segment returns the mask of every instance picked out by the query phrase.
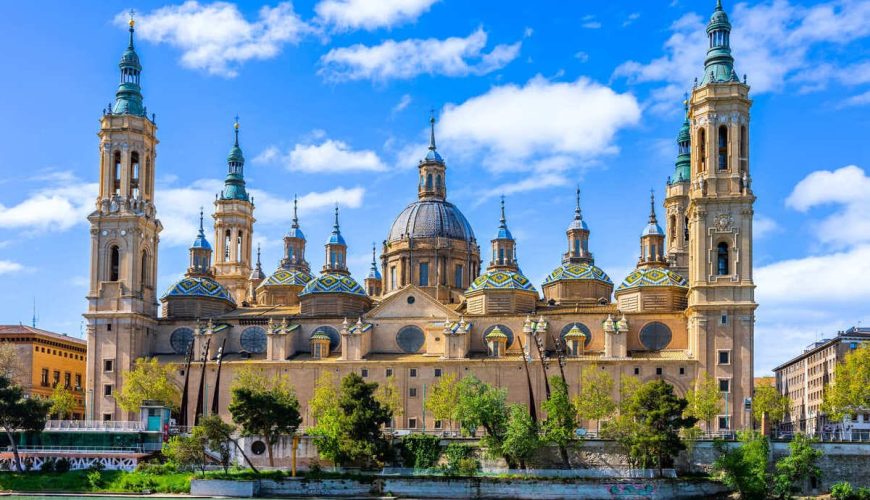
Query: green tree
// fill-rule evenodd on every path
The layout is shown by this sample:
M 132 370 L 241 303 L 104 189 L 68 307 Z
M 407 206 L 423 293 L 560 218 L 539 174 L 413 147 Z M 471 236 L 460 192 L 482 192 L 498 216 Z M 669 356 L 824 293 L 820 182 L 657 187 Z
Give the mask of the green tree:
M 765 498 L 767 494 L 769 479 L 767 471 L 769 450 L 769 443 L 766 437 L 755 431 L 738 432 L 738 439 L 742 445 L 731 447 L 724 441 L 720 440 L 714 441 L 714 447 L 719 454 L 713 465 L 713 471 L 725 485 L 739 492 L 741 498 L 749 500 L 760 500 Z
M 481 381 L 472 374 L 459 381 L 459 395 L 454 417 L 460 424 L 463 431 L 468 434 L 473 434 L 480 426 L 486 431 L 486 435 L 481 439 L 481 443 L 490 456 L 503 456 L 510 465 L 511 459 L 502 453 L 508 418 L 507 394 L 505 389 L 497 389 Z
M 501 452 L 508 460 L 508 464 L 518 464 L 522 468 L 526 468 L 526 462 L 540 446 L 540 442 L 537 427 L 531 417 L 527 408 L 521 405 L 514 404 L 509 406 L 509 415 Z
M 620 400 L 618 408 L 620 412 L 624 411 L 626 406 L 632 399 L 634 395 L 640 388 L 643 385 L 639 378 L 634 376 L 622 376 L 620 382 Z
M 77 400 L 72 391 L 59 383 L 53 390 L 51 395 L 49 398 L 50 405 L 49 414 L 56 415 L 62 420 L 67 418 L 77 406 Z
M 208 457 L 206 453 L 207 439 L 204 431 L 201 426 L 195 426 L 190 435 L 179 435 L 171 437 L 163 446 L 162 453 L 166 458 L 180 469 L 185 470 L 193 470 L 200 469 L 203 477 L 205 476 L 205 470 Z
M 18 449 L 17 442 L 13 434 L 15 431 L 36 432 L 44 430 L 50 403 L 42 398 L 26 398 L 22 388 L 14 384 L 8 377 L 0 376 L 0 425 L 5 431 L 12 451 L 16 466 L 19 472 L 23 471 Z
M 613 398 L 614 381 L 609 372 L 596 365 L 584 367 L 581 373 L 581 380 L 580 391 L 574 402 L 577 414 L 582 420 L 595 420 L 597 425 L 597 432 L 601 432 L 601 420 L 610 417 L 616 409 L 616 403 Z
M 242 385 L 239 381 L 231 386 L 231 401 L 228 409 L 235 423 L 240 426 L 242 435 L 247 436 L 262 436 L 266 442 L 270 466 L 274 466 L 273 447 L 281 437 L 294 434 L 301 422 L 299 404 L 294 391 L 287 377 L 277 375 L 268 379 L 252 375 L 245 382 L 251 386 Z
M 400 417 L 403 413 L 402 396 L 398 389 L 394 376 L 388 376 L 383 384 L 378 384 L 375 394 L 375 397 L 379 403 L 390 411 L 393 417 Z
M 5 377 L 16 383 L 19 379 L 21 372 L 21 359 L 16 345 L 11 343 L 2 343 L 0 346 L 0 376 Z
M 565 468 L 571 468 L 567 447 L 575 438 L 577 410 L 569 398 L 568 387 L 562 377 L 550 377 L 551 397 L 541 405 L 546 415 L 541 427 L 543 441 L 557 445 Z
M 343 416 L 338 405 L 338 391 L 333 374 L 325 370 L 318 378 L 316 382 L 313 396 L 309 401 L 309 408 L 316 425 L 308 429 L 308 434 L 314 436 L 314 441 L 320 456 L 336 464 L 340 463 L 343 458 L 341 452 L 339 440 L 340 436 Z
M 243 449 L 233 435 L 237 429 L 234 425 L 225 422 L 217 415 L 212 415 L 208 416 L 203 416 L 200 420 L 200 426 L 204 431 L 207 443 L 209 449 L 216 452 L 220 455 L 222 465 L 226 473 L 229 465 L 230 453 L 231 448 L 235 447 L 255 473 L 259 472 L 245 453 Z
M 712 431 L 712 426 L 711 422 L 715 416 L 719 413 L 721 407 L 720 403 L 721 397 L 717 381 L 706 372 L 702 372 L 694 382 L 693 386 L 686 394 L 687 405 L 685 413 L 687 417 L 692 417 L 705 423 L 705 428 L 708 433 Z
M 454 374 L 444 374 L 432 387 L 425 401 L 425 408 L 432 414 L 435 419 L 449 422 L 452 429 L 453 421 L 459 397 L 459 387 Z
M 173 367 L 168 364 L 160 365 L 156 358 L 140 358 L 135 361 L 133 370 L 125 372 L 121 389 L 115 397 L 118 404 L 125 412 L 138 412 L 143 402 L 147 400 L 161 401 L 175 411 L 179 408 L 181 395 L 180 390 L 173 380 Z
M 870 407 L 870 344 L 864 343 L 858 348 L 846 354 L 844 360 L 835 366 L 833 382 L 825 391 L 823 395 L 823 404 L 822 408 L 832 420 L 841 420 L 846 416 L 854 416 L 857 410 Z
M 815 440 L 803 434 L 796 434 L 789 444 L 790 456 L 780 459 L 775 466 L 776 472 L 773 484 L 774 494 L 779 498 L 791 498 L 791 493 L 799 489 L 798 482 L 813 479 L 820 479 L 822 470 L 816 465 L 823 453 L 812 446 Z
M 754 394 L 752 400 L 752 410 L 753 416 L 757 422 L 761 422 L 765 413 L 767 416 L 767 423 L 771 425 L 782 422 L 790 406 L 790 398 L 782 394 L 772 385 L 760 385 L 755 388 Z

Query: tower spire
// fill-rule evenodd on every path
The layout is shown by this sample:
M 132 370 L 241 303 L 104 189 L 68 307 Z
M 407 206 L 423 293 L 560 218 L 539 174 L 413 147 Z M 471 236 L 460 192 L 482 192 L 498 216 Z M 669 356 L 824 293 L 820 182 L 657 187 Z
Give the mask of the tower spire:
M 119 63 L 120 75 L 120 82 L 116 93 L 116 97 L 111 110 L 111 114 L 127 114 L 145 117 L 146 114 L 140 87 L 140 76 L 142 68 L 138 55 L 134 48 L 134 34 L 135 28 L 134 11 L 130 10 L 129 29 L 129 37 L 128 46 L 123 53 Z
M 298 229 L 299 227 L 297 209 L 298 211 L 298 203 L 297 196 L 298 195 L 294 194 L 293 207 L 293 211 L 292 226 L 290 226 L 294 229 Z
M 576 199 L 575 216 L 575 220 L 579 221 L 582 220 L 582 216 L 580 200 L 580 190 L 579 183 L 576 188 Z
M 655 206 L 654 189 L 650 188 L 650 207 L 649 224 L 656 224 L 657 222 L 655 210 Z
M 734 69 L 734 59 L 731 53 L 730 42 L 731 23 L 722 5 L 721 0 L 717 0 L 716 6 L 706 29 L 708 36 L 708 49 L 705 61 L 704 74 L 700 84 L 716 83 L 738 81 L 737 75 Z
M 244 171 L 245 158 L 239 144 L 239 117 L 235 115 L 233 124 L 234 138 L 234 143 L 227 158 L 227 164 L 228 172 L 225 181 L 225 187 L 221 197 L 224 199 L 230 199 L 247 201 L 251 200 L 245 188 Z

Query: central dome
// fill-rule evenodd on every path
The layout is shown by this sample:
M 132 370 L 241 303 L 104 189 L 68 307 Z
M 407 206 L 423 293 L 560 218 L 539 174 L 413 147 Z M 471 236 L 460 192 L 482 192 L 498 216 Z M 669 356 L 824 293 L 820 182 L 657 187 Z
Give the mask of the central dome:
M 475 241 L 473 231 L 468 221 L 459 209 L 451 203 L 440 199 L 427 199 L 423 198 L 408 205 L 398 216 L 392 225 L 388 237 L 388 241 L 392 242 L 410 238 L 418 239 L 423 238 L 436 238 L 440 237 L 461 240 L 469 242 Z

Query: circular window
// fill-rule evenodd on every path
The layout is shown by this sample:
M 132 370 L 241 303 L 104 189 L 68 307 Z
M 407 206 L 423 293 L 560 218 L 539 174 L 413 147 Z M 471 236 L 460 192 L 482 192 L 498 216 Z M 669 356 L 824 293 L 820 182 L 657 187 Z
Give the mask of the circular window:
M 413 296 L 408 296 L 407 299 L 406 298 L 408 304 L 414 304 L 415 302 L 415 297 Z
M 658 322 L 651 322 L 644 326 L 640 332 L 640 340 L 644 347 L 651 351 L 655 351 L 663 349 L 670 343 L 672 337 L 671 330 L 665 324 Z
M 320 326 L 313 330 L 312 335 L 318 332 L 322 332 L 326 334 L 330 339 L 330 346 L 329 348 L 331 352 L 338 352 L 340 345 L 340 335 L 338 331 L 334 328 L 330 326 Z
M 582 323 L 576 322 L 574 323 L 570 323 L 564 326 L 561 331 L 560 334 L 564 342 L 564 339 L 568 332 L 575 326 L 586 336 L 584 344 L 584 348 L 589 346 L 592 336 L 590 329 Z
M 514 334 L 510 328 L 502 324 L 491 325 L 491 326 L 484 330 L 482 338 L 485 346 L 489 349 L 487 340 L 486 339 L 487 335 L 495 328 L 498 327 L 501 331 L 501 332 L 507 336 L 507 340 L 505 346 L 506 349 L 510 347 L 514 340 Z
M 170 342 L 172 350 L 177 354 L 186 354 L 190 345 L 193 343 L 194 337 L 194 333 L 192 329 L 183 327 L 182 328 L 178 328 L 171 333 Z
M 401 350 L 407 353 L 417 353 L 422 347 L 425 341 L 424 333 L 418 326 L 409 325 L 400 329 L 396 337 L 396 342 Z
M 240 343 L 243 350 L 250 353 L 257 354 L 266 352 L 266 333 L 262 328 L 255 326 L 244 329 L 240 336 Z
M 266 446 L 263 441 L 257 440 L 259 441 L 254 441 L 251 445 L 251 452 L 255 455 L 262 455 L 266 450 Z

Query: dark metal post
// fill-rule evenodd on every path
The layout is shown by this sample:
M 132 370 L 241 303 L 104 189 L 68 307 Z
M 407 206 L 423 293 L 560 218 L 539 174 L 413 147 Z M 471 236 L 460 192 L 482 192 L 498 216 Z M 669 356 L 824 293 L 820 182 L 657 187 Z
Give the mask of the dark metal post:
M 202 369 L 201 374 L 198 392 L 197 403 L 195 413 L 194 425 L 198 425 L 203 410 L 204 402 L 204 387 L 206 367 L 211 338 L 210 336 L 206 342 L 201 357 L 201 365 Z
M 217 354 L 217 369 L 214 389 L 214 393 L 211 411 L 212 414 L 219 414 L 219 404 L 220 382 L 221 371 L 223 354 L 226 342 L 226 338 L 224 338 L 220 347 Z

